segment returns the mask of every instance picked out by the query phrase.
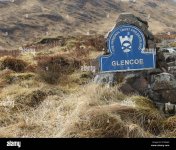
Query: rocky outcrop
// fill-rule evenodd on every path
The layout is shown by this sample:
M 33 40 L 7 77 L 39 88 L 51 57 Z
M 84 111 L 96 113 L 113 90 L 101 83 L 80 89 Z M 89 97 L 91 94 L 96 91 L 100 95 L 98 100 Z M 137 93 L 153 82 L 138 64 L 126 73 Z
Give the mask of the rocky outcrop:
M 160 74 L 154 75 L 154 81 L 150 83 L 149 82 L 150 88 L 148 89 L 148 93 L 147 93 L 149 97 L 153 100 L 157 102 L 164 103 L 166 103 L 170 102 L 168 103 L 176 104 L 176 81 L 175 77 L 171 74 L 167 73 L 162 73 Z
M 176 77 L 176 48 L 161 48 L 163 49 L 159 49 L 157 53 L 157 59 L 158 67 L 162 69 L 162 70 L 171 74 L 175 76 L 173 77 Z
M 116 84 L 117 82 L 117 78 L 116 73 L 100 73 L 96 75 L 94 79 L 94 81 L 95 83 L 104 85 L 107 84 L 110 86 L 112 86 Z
M 148 71 L 143 71 L 136 73 L 130 73 L 125 77 L 123 82 L 119 89 L 125 94 L 129 95 L 134 94 L 138 94 L 149 97 L 155 103 L 158 108 L 166 113 L 176 113 L 176 81 L 175 77 L 171 74 L 167 73 L 158 73 L 162 70 L 157 69 L 155 70 L 152 71 L 154 72 Z
M 101 73 L 96 76 L 94 81 L 97 83 L 107 84 L 110 85 L 114 85 L 116 84 L 119 77 L 119 76 L 123 76 L 123 81 L 120 88 L 119 89 L 125 94 L 134 94 L 134 93 L 146 96 L 150 98 L 155 103 L 158 108 L 166 113 L 176 113 L 176 49 L 172 48 L 159 49 L 158 47 L 157 54 L 157 68 L 152 70 L 148 70 L 134 72 L 114 73 L 105 73 L 101 74 Z M 128 24 L 136 26 L 141 29 L 145 36 L 147 45 L 146 46 L 146 50 L 156 48 L 154 37 L 148 29 L 148 23 L 140 18 L 128 13 L 124 13 L 126 14 L 121 14 L 118 19 L 115 27 L 117 27 L 124 24 Z
M 142 18 L 137 17 L 134 15 L 130 13 L 122 13 L 119 17 L 116 22 L 116 26 L 114 27 L 117 27 L 121 25 L 128 24 L 133 25 L 141 29 L 145 36 L 147 40 L 154 40 L 154 36 L 152 34 L 148 29 L 149 25 L 148 27 L 148 22 L 144 20 L 140 19 Z

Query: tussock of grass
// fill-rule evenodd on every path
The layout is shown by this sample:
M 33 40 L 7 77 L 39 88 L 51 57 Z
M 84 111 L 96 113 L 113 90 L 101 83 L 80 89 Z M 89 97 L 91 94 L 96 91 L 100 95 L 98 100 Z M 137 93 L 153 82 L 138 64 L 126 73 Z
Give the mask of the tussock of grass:
M 61 110 L 68 113 L 64 113 L 67 119 L 64 124 L 64 127 L 57 136 L 63 137 L 61 136 L 68 137 L 118 137 L 151 137 L 159 134 L 157 130 L 157 126 L 150 123 L 153 121 L 151 119 L 149 124 L 145 124 L 148 120 L 149 117 L 154 117 L 154 114 L 150 113 L 148 115 L 143 113 L 143 108 L 150 109 L 152 110 L 153 108 L 148 108 L 148 104 L 144 104 L 142 110 L 137 106 L 129 106 L 121 105 L 121 102 L 126 99 L 130 98 L 126 96 L 123 96 L 124 99 L 122 101 L 122 94 L 118 95 L 118 91 L 117 88 L 108 89 L 110 88 L 94 85 L 90 85 L 85 87 L 85 92 L 83 89 L 83 93 L 77 97 L 73 97 L 73 96 L 64 103 Z M 157 115 L 153 118 L 157 123 L 159 127 L 159 122 L 162 117 L 161 115 L 159 119 Z M 108 95 L 104 94 L 107 89 L 111 93 Z M 105 100 L 101 98 L 106 95 Z M 133 98 L 135 100 L 137 96 Z M 158 112 L 154 110 L 153 111 Z M 107 123 L 110 122 L 110 124 Z
M 133 124 L 129 124 L 128 127 L 128 138 L 147 138 L 145 137 L 149 138 L 156 137 L 151 134 L 151 133 L 144 131 L 145 130 L 138 125 L 136 124 L 131 123 Z
M 4 88 L 0 94 L 0 102 L 5 101 L 12 101 L 14 105 L 15 106 L 9 106 L 8 108 L 14 112 L 29 109 L 31 107 L 37 107 L 46 97 L 47 96 L 46 93 L 41 90 L 42 86 L 40 85 L 39 84 L 37 88 L 37 85 L 31 85 L 30 90 L 29 87 L 26 85 L 22 85 L 19 83 L 17 84 L 12 84 L 12 85 L 5 88 Z
M 176 116 L 172 116 L 172 117 L 170 117 L 164 121 L 164 128 L 165 128 L 165 130 L 173 131 L 176 130 Z M 176 134 L 175 134 L 176 135 Z M 175 137 L 176 137 L 176 136 Z
M 63 75 L 65 75 L 71 73 L 77 68 L 80 66 L 79 62 L 77 60 L 64 57 L 55 55 L 57 56 L 52 56 L 36 58 L 38 59 L 38 72 L 41 78 L 42 79 L 48 83 L 53 84 L 55 84 L 59 82 L 59 78 Z
M 161 134 L 160 137 L 163 138 L 176 138 L 176 130 L 170 131 L 167 130 Z
M 176 42 L 174 42 L 169 45 L 172 47 L 176 47 Z
M 0 78 L 1 76 L 0 81 L 0 88 L 2 88 L 6 86 L 7 82 L 6 77 L 12 74 L 13 72 L 14 74 L 14 71 L 8 69 L 0 71 Z
M 62 87 L 66 86 L 66 85 L 70 87 L 70 88 L 77 89 L 75 88 L 79 89 L 81 85 L 85 85 L 92 81 L 93 75 L 93 73 L 89 72 L 83 72 L 79 70 L 74 71 L 72 74 L 71 74 L 67 76 L 61 77 L 60 85 L 62 85 Z M 63 77 L 63 81 L 62 79 Z
M 25 106 L 33 107 L 37 107 L 46 97 L 46 95 L 43 91 L 39 90 L 33 90 L 35 91 L 31 91 L 31 92 L 26 94 L 26 92 L 24 95 L 20 95 L 14 98 L 15 100 L 16 98 L 16 107 L 19 109 L 20 106 L 24 105 L 26 105 L 22 107 L 27 107 Z
M 31 72 L 36 72 L 37 70 L 37 65 L 35 64 L 30 64 L 26 67 L 26 71 Z
M 131 100 L 135 102 L 136 106 L 140 108 L 146 108 L 154 110 L 156 110 L 156 108 L 153 102 L 147 98 L 146 97 L 135 95 L 137 96 L 134 96 L 130 97 Z
M 20 82 L 26 80 L 30 80 L 34 79 L 36 75 L 33 73 L 12 73 L 8 75 L 5 77 L 6 82 L 10 84 L 17 82 Z
M 1 63 L 0 66 L 1 70 L 5 69 L 7 69 L 5 68 L 10 69 L 17 72 L 24 72 L 27 65 L 28 64 L 24 61 L 23 60 L 12 57 L 5 57 L 1 59 Z
M 106 138 L 111 137 L 120 138 L 127 137 L 127 131 L 128 129 L 124 122 L 121 120 L 119 116 L 114 115 L 105 113 L 101 113 L 92 115 L 92 112 L 90 116 L 89 114 L 83 116 L 77 121 L 72 123 L 65 133 L 61 136 L 68 137 L 72 137 L 96 138 L 96 137 L 101 138 Z

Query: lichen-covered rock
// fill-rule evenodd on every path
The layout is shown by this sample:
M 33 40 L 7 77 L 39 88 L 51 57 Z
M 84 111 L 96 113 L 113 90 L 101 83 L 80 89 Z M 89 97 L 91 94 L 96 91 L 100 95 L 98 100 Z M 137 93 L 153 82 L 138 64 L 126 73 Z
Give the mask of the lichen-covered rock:
M 171 90 L 176 89 L 176 80 L 172 74 L 166 73 L 160 73 L 162 74 L 155 75 L 154 79 L 154 83 L 152 84 L 151 85 L 152 90 L 156 91 L 161 90 Z
M 129 83 L 123 83 L 119 88 L 119 89 L 123 94 L 130 95 L 136 93 L 138 93 L 138 91 L 133 88 Z
M 148 31 L 148 22 L 138 17 L 137 17 L 134 15 L 130 13 L 124 13 L 120 14 L 120 15 L 116 22 L 116 26 L 114 27 L 117 27 L 121 25 L 128 24 L 133 25 L 141 29 L 147 39 L 154 40 L 154 37 L 150 31 Z
M 176 104 L 176 81 L 175 77 L 171 74 L 167 73 L 161 73 L 157 75 L 155 75 L 154 80 L 155 81 L 151 84 L 150 89 L 148 92 L 149 97 L 153 100 L 157 102 L 168 103 L 168 102 L 174 104 Z
M 128 73 L 124 78 L 124 82 L 120 88 L 119 88 L 123 93 L 128 94 L 133 94 L 131 93 L 139 94 L 143 94 L 146 92 L 144 91 L 148 89 L 148 82 L 146 78 L 145 77 L 144 73 Z
M 137 27 L 142 30 L 142 31 L 144 34 L 146 41 L 146 50 L 150 51 L 148 50 L 155 48 L 156 48 L 156 44 L 155 43 L 153 34 L 148 30 L 148 22 L 144 20 L 139 17 L 137 17 L 134 15 L 130 13 L 124 13 L 120 14 L 120 15 L 118 19 L 117 18 L 116 25 L 113 27 L 116 28 L 119 26 L 124 25 L 133 25 Z M 112 32 L 109 32 L 109 36 L 110 34 Z
M 155 104 L 157 108 L 161 111 L 162 111 L 166 114 L 176 114 L 176 105 L 175 104 L 167 103 L 162 103 L 156 102 Z
M 175 76 L 176 78 L 176 49 L 172 48 L 162 48 L 164 49 L 159 49 L 157 53 L 157 62 L 160 68 L 162 68 L 162 70 L 167 72 Z
M 94 81 L 95 83 L 105 85 L 106 84 L 111 86 L 115 84 L 117 82 L 117 78 L 116 73 L 100 73 L 96 75 L 94 79 Z

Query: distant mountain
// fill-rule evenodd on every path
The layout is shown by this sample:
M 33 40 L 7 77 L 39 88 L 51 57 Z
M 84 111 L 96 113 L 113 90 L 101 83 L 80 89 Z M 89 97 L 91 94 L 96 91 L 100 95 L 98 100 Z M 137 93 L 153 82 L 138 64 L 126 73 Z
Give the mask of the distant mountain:
M 104 34 L 110 30 L 114 24 L 116 19 L 120 13 L 125 12 L 131 12 L 145 19 L 148 19 L 151 31 L 155 33 L 166 31 L 174 31 L 176 27 L 176 15 L 175 11 L 176 7 L 176 3 L 171 0 L 150 0 L 152 1 L 144 0 L 128 0 L 77 0 L 13 0 L 7 1 L 0 1 L 0 11 L 1 9 L 0 18 L 0 49 L 13 49 L 17 48 L 22 45 L 36 41 L 40 38 L 49 37 L 54 37 L 62 35 L 89 34 L 99 33 L 100 34 Z

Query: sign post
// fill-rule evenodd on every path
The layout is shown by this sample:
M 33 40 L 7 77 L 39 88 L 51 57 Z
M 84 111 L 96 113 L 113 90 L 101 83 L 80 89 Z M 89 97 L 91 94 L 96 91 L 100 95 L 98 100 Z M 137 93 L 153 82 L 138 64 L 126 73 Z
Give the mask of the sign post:
M 137 27 L 133 25 L 125 24 L 127 25 L 121 25 L 112 30 L 109 35 L 107 41 L 107 46 L 109 55 L 104 55 L 100 57 L 100 71 L 103 72 L 120 72 L 129 71 L 146 70 L 155 68 L 156 60 L 156 52 L 154 48 L 152 50 L 148 51 L 146 49 L 146 40 L 143 32 Z

